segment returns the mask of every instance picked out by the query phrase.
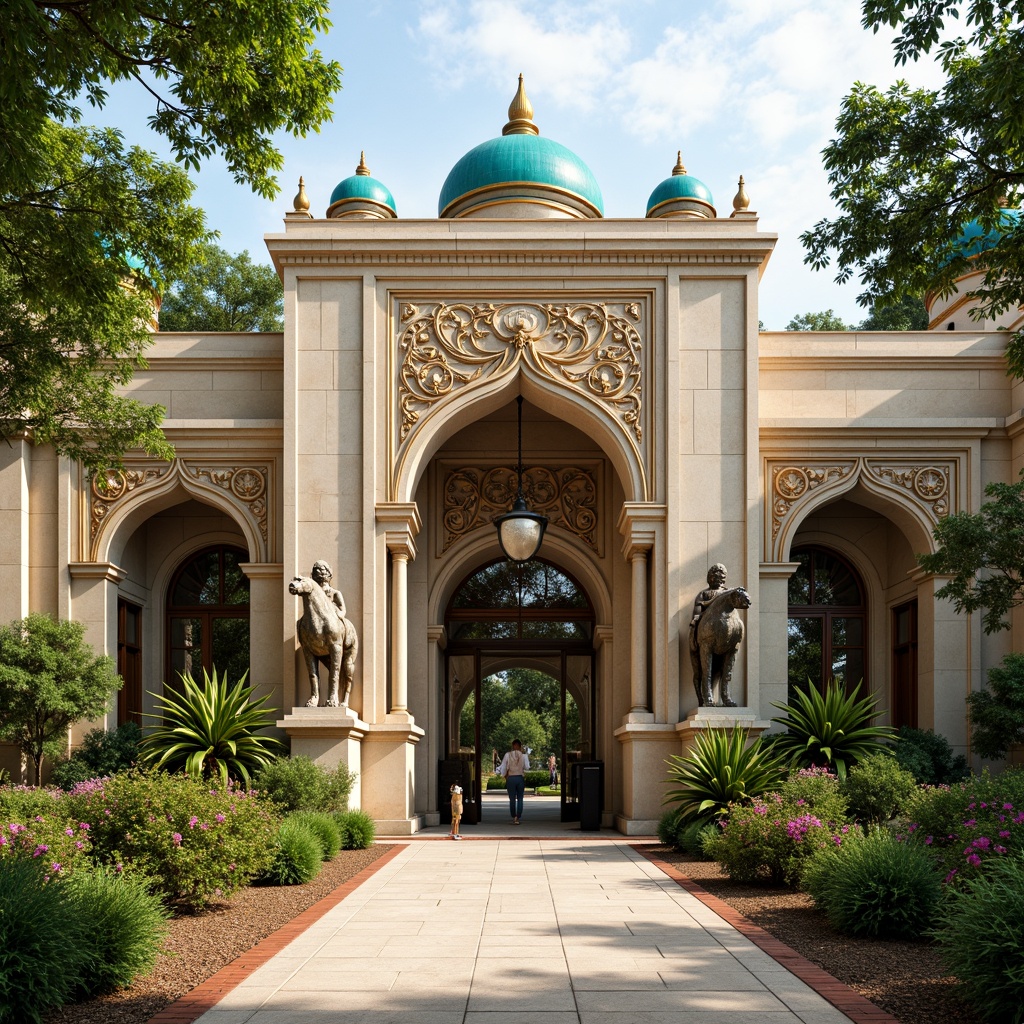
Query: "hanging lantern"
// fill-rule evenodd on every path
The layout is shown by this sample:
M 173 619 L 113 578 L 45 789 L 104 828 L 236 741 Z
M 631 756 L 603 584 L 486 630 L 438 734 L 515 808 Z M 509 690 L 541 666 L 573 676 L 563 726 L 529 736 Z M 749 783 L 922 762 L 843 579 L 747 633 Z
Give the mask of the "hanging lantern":
M 534 557 L 540 547 L 548 521 L 545 516 L 529 511 L 523 490 L 522 435 L 522 409 L 523 399 L 520 394 L 517 398 L 518 408 L 518 432 L 517 493 L 510 511 L 494 519 L 500 546 L 506 557 L 515 562 L 525 562 Z

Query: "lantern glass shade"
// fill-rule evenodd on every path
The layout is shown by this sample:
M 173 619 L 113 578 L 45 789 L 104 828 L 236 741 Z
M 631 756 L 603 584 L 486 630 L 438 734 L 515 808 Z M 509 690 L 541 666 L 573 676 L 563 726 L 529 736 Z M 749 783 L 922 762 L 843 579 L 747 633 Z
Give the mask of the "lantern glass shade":
M 499 543 L 506 556 L 513 561 L 522 562 L 530 560 L 540 547 L 548 521 L 546 517 L 529 511 L 521 494 L 516 500 L 511 511 L 496 519 Z

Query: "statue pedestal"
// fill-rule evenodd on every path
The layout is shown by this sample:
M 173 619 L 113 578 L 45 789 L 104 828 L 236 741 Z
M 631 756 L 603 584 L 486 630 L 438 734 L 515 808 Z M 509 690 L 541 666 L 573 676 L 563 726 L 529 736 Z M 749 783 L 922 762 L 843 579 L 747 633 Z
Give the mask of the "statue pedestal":
M 747 707 L 699 707 L 688 715 L 686 719 L 676 725 L 675 729 L 681 742 L 681 755 L 686 756 L 692 749 L 696 735 L 702 730 L 713 729 L 733 730 L 738 729 L 746 730 L 751 741 L 771 726 L 769 721 L 758 719 L 754 709 Z
M 350 796 L 350 807 L 362 807 L 361 792 L 362 770 L 361 745 L 370 727 L 348 708 L 312 707 L 293 707 L 292 712 L 276 723 L 291 737 L 291 756 L 306 756 L 323 767 L 335 768 L 342 762 L 358 774 Z

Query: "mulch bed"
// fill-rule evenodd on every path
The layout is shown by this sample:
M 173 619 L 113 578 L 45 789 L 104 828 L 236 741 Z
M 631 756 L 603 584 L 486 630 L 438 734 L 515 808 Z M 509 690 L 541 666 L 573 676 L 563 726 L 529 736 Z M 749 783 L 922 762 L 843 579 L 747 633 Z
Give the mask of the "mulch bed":
M 153 972 L 121 992 L 61 1008 L 45 1016 L 45 1024 L 146 1024 L 151 1017 L 204 981 L 385 854 L 392 847 L 380 843 L 365 850 L 341 851 L 332 862 L 325 863 L 319 875 L 307 885 L 282 887 L 260 886 L 243 889 L 228 901 L 201 914 L 172 918 L 167 942 Z
M 806 894 L 772 886 L 744 884 L 731 881 L 716 863 L 700 861 L 663 847 L 652 847 L 650 853 L 672 865 L 711 894 L 718 897 L 754 923 L 905 1024 L 982 1024 L 981 1019 L 959 998 L 956 980 L 944 969 L 936 946 L 927 942 L 849 938 L 835 931 Z

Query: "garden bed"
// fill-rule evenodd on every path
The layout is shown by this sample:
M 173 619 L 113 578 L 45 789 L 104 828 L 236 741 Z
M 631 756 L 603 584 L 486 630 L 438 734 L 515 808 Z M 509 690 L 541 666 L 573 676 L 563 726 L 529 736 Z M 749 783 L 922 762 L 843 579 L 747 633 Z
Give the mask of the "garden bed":
M 898 1019 L 903 1024 L 981 1024 L 981 1019 L 958 997 L 956 980 L 943 968 L 937 948 L 928 942 L 852 939 L 836 932 L 806 894 L 785 888 L 732 882 L 715 863 L 701 861 L 664 847 L 650 847 L 651 854 L 668 863 L 778 939 Z
M 376 844 L 367 849 L 340 852 L 332 861 L 327 862 L 314 880 L 304 885 L 280 887 L 262 886 L 243 888 L 228 901 L 198 915 L 177 917 L 171 921 L 168 939 L 154 971 L 124 991 L 82 1003 L 66 1006 L 45 1016 L 48 1024 L 144 1024 L 159 1011 L 182 996 L 382 856 L 391 847 Z

